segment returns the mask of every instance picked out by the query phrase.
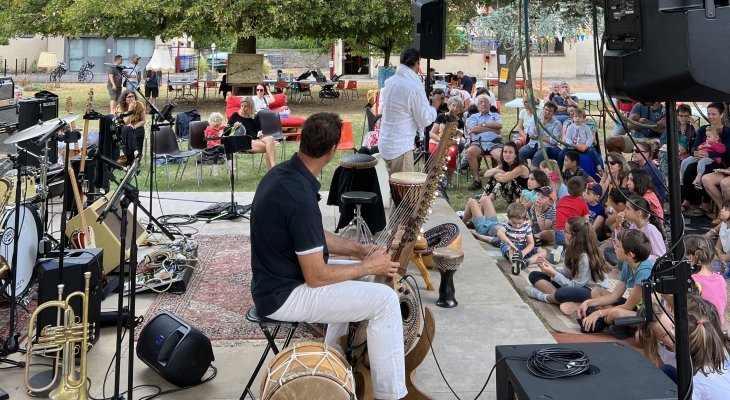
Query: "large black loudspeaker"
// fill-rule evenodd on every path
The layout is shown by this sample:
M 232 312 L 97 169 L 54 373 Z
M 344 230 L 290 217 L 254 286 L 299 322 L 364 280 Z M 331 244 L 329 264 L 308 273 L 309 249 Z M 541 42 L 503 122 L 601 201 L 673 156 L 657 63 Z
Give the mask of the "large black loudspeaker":
M 621 343 L 586 343 L 574 344 L 562 343 L 558 344 L 503 345 L 495 347 L 496 373 L 496 400 L 561 399 L 578 399 L 589 398 L 593 400 L 636 399 L 677 399 L 677 387 L 665 374 L 634 349 Z M 532 374 L 527 368 L 526 360 L 534 351 L 554 347 L 582 351 L 590 360 L 590 373 L 562 379 L 542 379 Z M 562 368 L 554 364 L 554 368 Z
M 214 359 L 211 343 L 209 339 L 202 333 L 174 315 L 166 312 L 155 316 L 141 331 L 136 349 L 137 357 L 169 382 L 181 387 L 187 386 L 199 383 Z
M 446 38 L 445 34 L 446 30 L 446 8 L 444 0 L 416 0 L 413 4 L 413 12 L 415 25 L 414 34 L 414 47 L 419 50 L 422 58 L 437 59 L 445 59 L 445 54 Z
M 632 99 L 639 101 L 730 101 L 730 75 L 726 72 L 730 61 L 730 7 L 727 0 L 715 1 L 691 0 L 684 1 L 670 0 L 605 0 L 605 30 L 607 38 L 604 60 L 604 68 L 606 87 L 611 96 Z M 704 3 L 712 3 L 706 10 Z
M 66 250 L 64 254 L 63 282 L 64 286 L 63 299 L 73 292 L 79 291 L 83 292 L 85 283 L 83 274 L 91 271 L 88 321 L 93 325 L 94 338 L 92 343 L 98 339 L 100 331 L 100 319 L 102 295 L 101 285 L 103 249 L 99 248 L 89 248 L 81 250 Z M 38 259 L 37 270 L 39 274 L 38 299 L 39 304 L 49 301 L 58 300 L 58 252 L 51 252 L 48 258 Z M 37 324 L 37 336 L 45 325 L 57 325 L 57 308 L 49 308 L 39 313 Z M 81 299 L 77 297 L 70 302 L 75 314 L 82 319 L 82 308 Z
M 36 93 L 35 98 L 25 99 L 18 100 L 18 132 L 34 125 L 38 124 L 39 120 L 47 121 L 58 117 L 58 96 L 50 92 L 44 91 Z M 38 145 L 32 140 L 27 140 L 17 144 L 36 155 L 42 155 L 43 151 L 43 146 Z M 57 146 L 57 140 L 53 139 L 48 141 L 49 151 L 48 155 L 50 163 L 56 163 L 58 159 Z M 38 160 L 33 157 L 23 157 L 20 162 L 24 165 L 35 166 L 39 166 Z

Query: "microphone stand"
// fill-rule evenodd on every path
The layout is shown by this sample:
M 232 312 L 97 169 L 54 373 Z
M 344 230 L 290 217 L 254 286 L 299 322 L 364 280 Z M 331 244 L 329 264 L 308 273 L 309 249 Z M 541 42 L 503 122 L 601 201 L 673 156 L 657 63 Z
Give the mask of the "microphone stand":
M 121 347 L 123 339 L 123 329 L 126 328 L 129 332 L 128 383 L 127 393 L 129 400 L 133 398 L 134 335 L 134 331 L 138 322 L 135 317 L 136 277 L 137 260 L 136 229 L 136 224 L 132 224 L 132 234 L 128 272 L 130 289 L 129 293 L 128 314 L 124 313 L 124 285 L 120 283 L 117 289 L 118 301 L 117 332 L 116 340 L 114 393 L 111 399 L 116 400 L 122 400 L 125 398 L 120 394 L 121 374 Z M 126 213 L 129 206 L 133 205 L 133 217 L 136 222 L 139 203 L 139 193 L 137 188 L 131 185 L 132 178 L 136 176 L 139 169 L 139 159 L 135 159 L 128 171 L 97 220 L 102 222 L 109 213 L 113 213 L 120 221 L 120 273 L 122 281 L 125 275 L 126 253 L 125 255 L 126 243 L 127 223 Z
M 150 157 L 149 176 L 150 185 L 149 190 L 149 210 L 144 213 L 151 217 L 151 212 L 153 209 L 153 195 L 156 179 L 155 175 L 156 165 L 154 154 L 155 144 L 156 139 L 155 134 L 161 126 L 172 126 L 173 122 L 169 116 L 163 115 L 159 109 L 153 104 L 149 100 L 140 90 L 140 84 L 138 83 L 134 90 L 145 102 L 150 109 L 150 114 L 152 118 L 152 122 L 150 130 L 150 148 L 149 153 Z M 162 227 L 156 220 L 154 224 L 151 220 L 146 228 L 150 233 L 154 233 L 154 226 Z M 172 240 L 174 239 L 170 233 L 164 229 L 160 229 Z M 128 81 L 128 77 L 125 77 L 123 83 L 125 87 Z M 164 123 L 158 123 L 158 121 L 167 121 Z M 141 158 L 141 149 L 140 156 Z

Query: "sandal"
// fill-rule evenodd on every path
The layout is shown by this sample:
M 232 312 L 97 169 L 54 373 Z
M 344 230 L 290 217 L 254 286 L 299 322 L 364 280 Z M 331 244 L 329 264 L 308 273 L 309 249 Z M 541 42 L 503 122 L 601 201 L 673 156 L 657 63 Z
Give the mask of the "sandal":
M 698 217 L 703 216 L 707 214 L 706 210 L 705 210 L 700 207 L 698 207 L 694 209 L 686 212 L 685 215 L 693 217 Z

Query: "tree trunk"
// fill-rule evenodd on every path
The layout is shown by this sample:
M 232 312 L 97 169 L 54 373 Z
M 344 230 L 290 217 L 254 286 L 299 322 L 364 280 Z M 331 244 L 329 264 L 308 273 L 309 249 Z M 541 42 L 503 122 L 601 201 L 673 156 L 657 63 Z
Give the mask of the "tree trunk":
M 393 41 L 387 38 L 382 49 L 384 53 L 384 62 L 383 66 L 387 68 L 390 64 L 390 57 L 392 52 L 393 46 Z
M 497 48 L 498 61 L 501 54 L 504 55 L 507 61 L 507 65 L 499 64 L 498 67 L 498 77 L 501 68 L 508 68 L 508 78 L 506 83 L 500 82 L 498 86 L 498 100 L 503 104 L 512 100 L 515 99 L 516 89 L 516 75 L 521 63 L 518 55 L 516 54 L 514 49 L 505 49 L 504 42 L 500 42 Z
M 255 54 L 256 52 L 256 36 L 250 36 L 248 37 L 238 37 L 236 44 L 236 53 L 240 53 Z

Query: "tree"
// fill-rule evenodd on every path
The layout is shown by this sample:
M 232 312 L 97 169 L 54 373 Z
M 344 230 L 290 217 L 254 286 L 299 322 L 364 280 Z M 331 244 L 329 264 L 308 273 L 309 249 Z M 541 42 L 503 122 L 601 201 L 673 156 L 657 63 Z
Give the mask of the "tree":
M 506 83 L 499 82 L 499 101 L 509 101 L 515 97 L 515 80 L 517 71 L 525 60 L 526 52 L 524 45 L 524 22 L 522 8 L 522 2 L 518 0 L 499 0 L 493 2 L 494 8 L 489 9 L 482 7 L 479 15 L 471 20 L 468 26 L 469 30 L 479 36 L 486 36 L 497 42 L 497 56 L 504 55 L 507 61 L 506 67 L 509 71 L 508 79 Z M 592 26 L 592 5 L 582 0 L 565 0 L 561 1 L 551 1 L 531 2 L 529 6 L 529 35 L 534 40 L 541 38 L 551 38 L 561 35 L 560 31 L 567 33 Z M 599 27 L 603 25 L 602 12 L 598 14 Z

